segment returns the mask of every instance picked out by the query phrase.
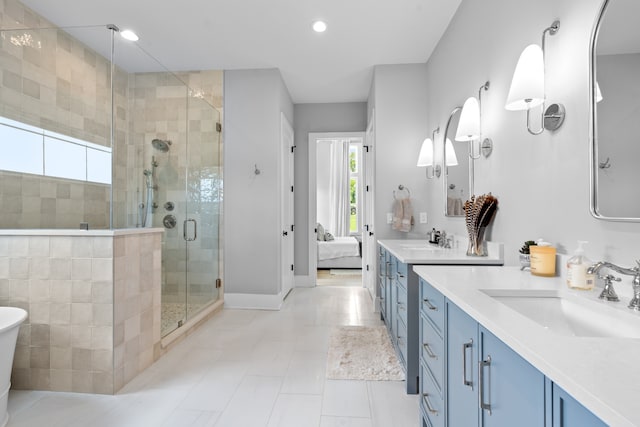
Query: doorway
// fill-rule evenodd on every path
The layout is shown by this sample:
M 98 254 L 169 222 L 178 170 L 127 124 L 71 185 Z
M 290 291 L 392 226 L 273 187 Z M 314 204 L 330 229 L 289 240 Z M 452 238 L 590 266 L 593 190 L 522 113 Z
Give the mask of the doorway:
M 366 228 L 364 211 L 366 170 L 364 158 L 366 149 L 364 132 L 334 132 L 330 133 L 309 133 L 309 222 L 310 226 L 309 243 L 309 272 L 316 285 L 352 285 L 363 286 L 362 274 L 367 265 L 363 262 L 363 233 Z

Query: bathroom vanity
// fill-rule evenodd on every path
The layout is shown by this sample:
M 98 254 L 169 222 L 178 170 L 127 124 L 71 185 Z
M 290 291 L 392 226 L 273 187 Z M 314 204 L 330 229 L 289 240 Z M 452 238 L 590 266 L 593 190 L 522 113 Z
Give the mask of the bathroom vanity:
M 640 380 L 637 359 L 640 354 L 640 313 L 628 309 L 624 297 L 619 304 L 598 300 L 599 290 L 581 291 L 568 289 L 564 279 L 536 277 L 515 267 L 479 268 L 475 267 L 416 266 L 413 272 L 419 276 L 420 300 L 425 305 L 421 312 L 420 343 L 423 349 L 420 355 L 421 426 L 551 426 L 555 427 L 640 426 L 640 413 L 636 410 Z
M 477 265 L 494 266 L 503 264 L 503 247 L 502 243 L 487 242 L 488 257 L 466 256 L 466 245 L 459 244 L 457 248 L 446 249 L 430 243 L 426 240 L 379 240 L 378 245 L 378 291 L 381 316 L 385 323 L 399 359 L 406 373 L 406 392 L 412 395 L 419 392 L 419 340 L 420 308 L 418 276 L 413 269 L 413 265 Z

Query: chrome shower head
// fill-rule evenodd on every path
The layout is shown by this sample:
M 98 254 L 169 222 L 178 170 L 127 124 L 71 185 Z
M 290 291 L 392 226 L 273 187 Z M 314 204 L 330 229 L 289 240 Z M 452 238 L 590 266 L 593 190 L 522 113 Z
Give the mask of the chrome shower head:
M 172 144 L 171 141 L 158 139 L 156 138 L 151 141 L 154 148 L 162 152 L 168 152 L 171 144 Z

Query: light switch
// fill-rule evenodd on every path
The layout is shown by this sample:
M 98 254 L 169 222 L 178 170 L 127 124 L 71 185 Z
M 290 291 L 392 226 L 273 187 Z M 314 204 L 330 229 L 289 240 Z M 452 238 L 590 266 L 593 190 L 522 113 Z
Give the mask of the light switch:
M 392 213 L 387 213 L 387 224 L 391 224 L 393 220 Z
M 427 223 L 427 213 L 425 212 L 420 212 L 420 223 L 424 223 L 423 224 Z

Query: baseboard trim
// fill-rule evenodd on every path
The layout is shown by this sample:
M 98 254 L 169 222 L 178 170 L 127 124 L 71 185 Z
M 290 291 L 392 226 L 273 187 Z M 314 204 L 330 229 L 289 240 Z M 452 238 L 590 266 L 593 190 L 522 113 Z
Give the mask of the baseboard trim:
M 271 294 L 251 294 L 229 293 L 225 293 L 224 298 L 224 308 L 241 309 L 250 309 L 273 310 L 280 310 L 283 302 L 283 295 L 280 293 L 275 295 Z
M 297 288 L 308 288 L 315 287 L 316 285 L 316 277 L 314 276 L 307 275 L 305 276 L 301 275 L 298 275 L 294 276 L 294 286 Z

